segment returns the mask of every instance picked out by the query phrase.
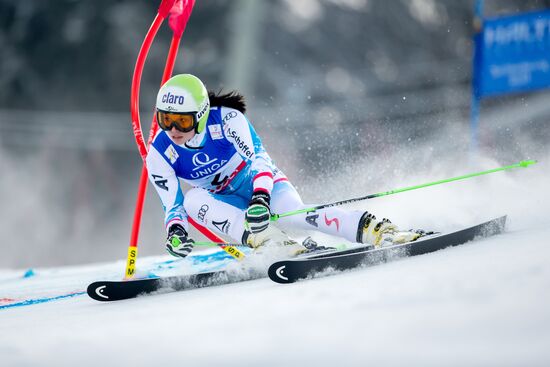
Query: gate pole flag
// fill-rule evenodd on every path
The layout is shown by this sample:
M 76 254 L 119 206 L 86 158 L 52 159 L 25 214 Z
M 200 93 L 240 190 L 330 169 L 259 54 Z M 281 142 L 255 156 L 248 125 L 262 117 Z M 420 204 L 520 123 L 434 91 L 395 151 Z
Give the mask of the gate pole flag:
M 475 31 L 474 38 L 471 121 L 472 145 L 473 150 L 477 147 L 478 137 L 479 102 L 484 98 L 513 93 L 527 92 L 550 87 L 550 9 L 536 11 L 498 17 L 483 17 L 483 0 L 476 0 L 474 26 Z

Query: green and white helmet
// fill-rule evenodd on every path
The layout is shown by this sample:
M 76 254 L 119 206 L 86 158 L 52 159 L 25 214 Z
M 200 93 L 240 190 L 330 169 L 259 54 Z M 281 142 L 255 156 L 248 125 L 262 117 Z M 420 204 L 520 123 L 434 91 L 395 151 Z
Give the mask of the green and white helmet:
M 157 111 L 162 112 L 189 114 L 193 114 L 195 118 L 196 128 L 196 132 L 200 133 L 204 130 L 209 115 L 210 107 L 210 103 L 207 90 L 201 80 L 195 76 L 190 74 L 179 74 L 169 79 L 160 89 L 157 96 L 156 107 Z

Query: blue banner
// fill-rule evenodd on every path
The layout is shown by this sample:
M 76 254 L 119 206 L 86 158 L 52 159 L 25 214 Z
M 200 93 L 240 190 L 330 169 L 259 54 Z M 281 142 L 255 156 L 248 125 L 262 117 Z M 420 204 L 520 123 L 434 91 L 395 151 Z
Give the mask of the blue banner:
M 517 15 L 495 18 L 484 18 L 483 23 L 483 31 L 477 39 L 476 51 L 480 53 L 476 57 L 474 68 L 475 78 L 474 92 L 479 98 L 507 93 L 520 92 L 550 87 L 550 10 L 545 10 Z

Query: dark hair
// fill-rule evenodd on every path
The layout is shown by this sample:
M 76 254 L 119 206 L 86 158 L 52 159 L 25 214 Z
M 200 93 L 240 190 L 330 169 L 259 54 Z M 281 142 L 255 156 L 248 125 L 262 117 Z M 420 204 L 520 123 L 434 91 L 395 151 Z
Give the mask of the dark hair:
M 210 102 L 211 107 L 218 107 L 222 106 L 232 108 L 237 110 L 244 114 L 246 111 L 246 104 L 243 96 L 236 91 L 232 91 L 228 93 L 222 93 L 221 89 L 219 92 L 208 91 L 208 95 Z

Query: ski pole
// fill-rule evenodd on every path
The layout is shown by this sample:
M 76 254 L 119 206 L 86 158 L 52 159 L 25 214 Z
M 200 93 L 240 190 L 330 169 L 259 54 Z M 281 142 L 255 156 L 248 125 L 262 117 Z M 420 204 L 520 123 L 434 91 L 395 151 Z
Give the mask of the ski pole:
M 331 203 L 318 205 L 308 208 L 301 209 L 279 214 L 273 214 L 270 219 L 274 221 L 284 217 L 310 212 L 321 209 L 331 207 L 357 202 L 370 199 L 418 189 L 450 182 L 471 178 L 496 172 L 508 170 L 516 168 L 526 168 L 538 162 L 535 160 L 525 160 L 514 164 L 493 169 L 479 172 L 472 173 L 456 177 L 436 181 L 387 191 L 368 195 L 366 196 L 339 201 Z
M 246 245 L 230 243 L 210 242 L 194 242 L 194 246 L 213 247 L 218 246 L 234 258 L 238 260 L 242 260 L 245 256 L 245 254 L 237 248 L 251 248 Z
M 214 247 L 218 246 L 220 247 L 225 246 L 240 247 L 247 248 L 251 248 L 250 246 L 237 243 L 232 243 L 216 242 L 202 241 L 193 242 L 194 247 L 195 246 L 208 247 Z

